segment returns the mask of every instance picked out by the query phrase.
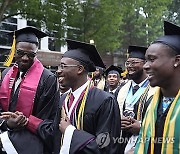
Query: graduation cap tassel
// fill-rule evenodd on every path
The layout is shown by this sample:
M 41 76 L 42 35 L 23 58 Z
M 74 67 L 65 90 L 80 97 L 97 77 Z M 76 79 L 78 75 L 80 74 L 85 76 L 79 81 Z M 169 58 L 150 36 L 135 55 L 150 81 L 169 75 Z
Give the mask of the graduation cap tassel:
M 4 63 L 4 67 L 5 66 L 9 67 L 11 64 L 14 57 L 16 45 L 15 32 L 14 33 L 13 37 L 13 41 L 12 45 L 11 50 Z
M 122 77 L 124 77 L 128 74 L 128 70 L 126 68 L 125 71 L 122 73 L 121 74 Z

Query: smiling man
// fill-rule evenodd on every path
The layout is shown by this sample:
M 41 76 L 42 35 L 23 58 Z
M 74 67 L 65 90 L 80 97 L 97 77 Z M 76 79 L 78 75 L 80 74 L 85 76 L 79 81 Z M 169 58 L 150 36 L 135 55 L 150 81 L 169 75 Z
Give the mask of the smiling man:
M 120 110 L 122 110 L 121 114 L 122 118 L 121 118 L 122 140 L 126 141 L 122 144 L 122 153 L 126 152 L 134 146 L 140 129 L 141 123 L 148 105 L 151 99 L 152 94 L 153 90 L 150 88 L 148 79 L 146 74 L 143 68 L 143 66 L 145 63 L 145 53 L 147 48 L 138 46 L 129 46 L 128 50 L 129 54 L 129 56 L 126 62 L 125 63 L 126 69 L 127 67 L 129 77 L 130 79 L 119 91 L 117 99 L 119 104 Z M 130 143 L 129 142 L 126 148 L 126 145 L 128 141 L 128 139 L 132 136 Z
M 105 67 L 94 45 L 89 44 L 72 40 L 67 40 L 69 50 L 64 54 L 60 62 L 59 71 L 59 76 L 62 78 L 61 83 L 64 86 L 71 87 L 71 91 L 60 99 L 59 109 L 54 123 L 47 121 L 42 122 L 39 128 L 39 133 L 46 142 L 50 145 L 49 138 L 54 137 L 55 141 L 53 145 L 55 154 L 76 154 L 74 153 L 83 154 L 119 154 L 119 146 L 118 142 L 114 142 L 113 137 L 120 137 L 120 115 L 118 105 L 116 100 L 114 96 L 97 88 L 90 83 L 92 82 L 88 80 L 88 72 L 93 72 L 96 70 L 96 66 Z
M 146 114 L 143 123 L 140 133 L 139 139 L 136 146 L 135 150 L 135 154 L 143 153 L 144 154 L 150 153 L 163 154 L 180 154 L 180 124 L 179 126 L 180 120 L 180 27 L 173 24 L 165 21 L 164 24 L 164 29 L 165 35 L 159 38 L 150 45 L 146 52 L 146 58 L 147 62 L 145 63 L 144 68 L 147 73 L 149 81 L 151 86 L 159 86 L 159 87 L 154 95 Z
M 16 154 L 16 153 L 23 154 L 32 154 L 49 153 L 48 150 L 37 135 L 37 129 L 39 124 L 45 119 L 54 119 L 56 110 L 59 98 L 59 94 L 57 85 L 57 81 L 55 75 L 48 70 L 44 68 L 40 61 L 36 57 L 37 52 L 40 38 L 47 36 L 46 34 L 33 27 L 25 27 L 25 28 L 18 30 L 14 32 L 16 41 L 15 46 L 15 63 L 12 67 L 5 69 L 2 74 L 2 78 L 0 90 L 0 99 L 1 111 L 0 128 L 3 133 L 0 136 L 1 141 L 2 143 L 3 153 Z M 14 55 L 11 55 L 13 59 Z M 8 57 L 8 62 L 10 59 Z
M 106 91 L 107 91 L 115 95 L 116 98 L 117 96 L 117 95 L 120 89 L 124 84 L 121 84 L 121 77 L 122 69 L 121 67 L 117 67 L 117 66 L 112 65 L 105 71 L 106 79 L 107 87 L 108 87 Z
M 133 98 L 135 94 L 137 98 L 138 96 L 139 98 L 142 93 L 143 93 L 149 82 L 147 79 L 147 76 L 143 68 L 143 66 L 145 62 L 145 53 L 147 48 L 138 46 L 129 46 L 128 50 L 129 56 L 126 62 L 125 61 L 125 66 L 128 71 L 128 75 L 130 80 L 122 87 L 118 94 L 118 98 L 117 98 L 120 108 L 120 109 L 122 112 L 126 109 L 127 110 L 133 111 L 134 109 L 134 105 L 137 103 L 138 99 L 138 98 L 131 99 L 132 96 Z M 140 93 L 137 95 L 138 90 Z M 126 98 L 127 96 L 128 98 L 128 99 Z M 137 87 L 139 88 L 136 88 Z M 132 101 L 134 102 L 131 102 Z

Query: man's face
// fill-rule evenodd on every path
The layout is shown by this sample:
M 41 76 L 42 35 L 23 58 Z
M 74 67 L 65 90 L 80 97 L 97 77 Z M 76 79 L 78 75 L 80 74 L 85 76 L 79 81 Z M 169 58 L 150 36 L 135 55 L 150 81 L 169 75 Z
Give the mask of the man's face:
M 128 59 L 125 64 L 128 71 L 129 77 L 130 79 L 135 80 L 139 79 L 143 74 L 143 66 L 145 61 L 141 59 L 137 58 L 128 58 Z
M 16 63 L 17 63 L 20 70 L 20 71 L 25 72 L 31 67 L 34 61 L 34 57 L 36 56 L 36 52 L 38 48 L 37 47 L 36 45 L 31 43 L 25 42 L 20 42 L 16 44 L 16 52 L 15 57 Z
M 109 75 L 108 73 L 107 80 L 108 85 L 116 88 L 118 86 L 120 78 L 117 74 L 113 73 L 113 74 L 110 73 Z
M 96 68 L 96 71 L 94 73 L 94 77 L 95 79 L 99 79 L 101 77 L 101 73 L 99 68 Z
M 175 56 L 172 56 L 169 51 L 171 49 L 169 49 L 161 44 L 153 44 L 147 49 L 146 54 L 146 58 L 147 62 L 145 63 L 144 68 L 148 76 L 149 82 L 150 80 L 150 85 L 154 87 L 155 86 L 159 86 L 161 87 L 168 86 L 168 84 L 170 81 L 173 75 L 174 66 Z
M 62 81 L 64 81 L 62 79 L 64 78 L 60 77 L 60 72 L 62 71 L 58 70 L 57 69 L 56 73 L 58 80 L 59 84 L 59 88 L 60 92 L 64 93 L 65 92 L 69 90 L 69 87 L 66 87 L 62 85 Z
M 71 87 L 71 88 L 75 85 L 77 80 L 78 80 L 78 72 L 80 65 L 81 64 L 77 61 L 70 58 L 67 58 L 65 57 L 61 59 L 60 64 L 58 68 L 59 81 L 62 86 L 67 87 Z

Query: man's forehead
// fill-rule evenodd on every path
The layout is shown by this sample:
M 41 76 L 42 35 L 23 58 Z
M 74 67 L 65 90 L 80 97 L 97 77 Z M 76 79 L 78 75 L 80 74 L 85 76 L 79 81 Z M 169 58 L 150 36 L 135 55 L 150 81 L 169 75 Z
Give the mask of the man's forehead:
M 153 55 L 151 56 L 155 55 L 153 56 L 158 55 L 162 55 L 167 54 L 169 50 L 171 50 L 169 47 L 164 45 L 160 43 L 157 43 L 150 45 L 146 52 L 145 56 L 148 57 L 146 56 Z
M 70 62 L 71 64 L 74 63 L 76 64 L 79 63 L 78 61 L 71 58 L 65 57 L 63 57 L 60 62 L 61 63 L 69 64 Z
M 18 42 L 16 46 L 16 50 L 17 50 L 21 49 L 19 50 L 30 51 L 37 52 L 38 47 L 34 44 L 33 43 L 23 42 Z
M 116 73 L 109 73 L 108 76 L 118 76 L 118 74 Z

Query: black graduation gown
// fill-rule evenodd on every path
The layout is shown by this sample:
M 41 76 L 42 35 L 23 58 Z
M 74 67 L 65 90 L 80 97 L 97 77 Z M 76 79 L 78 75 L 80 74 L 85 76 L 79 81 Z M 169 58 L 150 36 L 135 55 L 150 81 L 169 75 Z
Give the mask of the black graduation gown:
M 118 86 L 113 94 L 116 98 L 116 100 L 120 89 L 126 84 L 124 83 L 122 83 L 119 85 Z M 104 91 L 109 92 L 109 88 L 107 84 L 106 87 L 104 90 Z
M 55 75 L 51 72 L 45 68 L 42 74 L 38 85 L 33 108 L 32 115 L 38 118 L 43 120 L 46 119 L 54 119 L 58 105 L 59 98 L 59 94 L 57 85 L 57 81 Z M 43 153 L 44 154 L 49 153 L 49 149 L 45 146 L 44 146 L 42 141 L 38 135 L 31 132 L 27 129 L 25 129 L 27 128 L 16 131 L 12 130 L 8 132 L 9 137 L 12 143 L 16 150 L 19 154 L 39 154 Z M 18 93 L 16 93 L 11 95 L 11 99 L 10 102 L 15 105 L 12 106 L 10 110 L 13 108 L 15 109 L 16 102 L 18 97 Z M 7 127 L 5 122 L 0 128 L 5 131 Z M 2 79 L 3 79 L 8 70 L 7 68 L 2 74 Z M 18 91 L 18 90 L 19 89 L 15 90 Z
M 84 121 L 83 130 L 78 130 L 76 129 L 73 134 L 70 147 L 70 154 L 119 154 L 119 145 L 117 141 L 117 139 L 115 143 L 114 139 L 115 139 L 119 138 L 120 134 L 120 123 L 121 125 L 119 108 L 116 100 L 114 96 L 108 93 L 98 89 L 94 87 L 94 88 L 90 89 L 87 97 L 85 109 L 84 114 Z M 47 144 L 51 146 L 53 144 L 49 142 L 53 135 L 54 139 L 54 154 L 59 154 L 60 148 L 60 142 L 61 134 L 59 129 L 60 113 L 61 107 L 65 97 L 62 97 L 60 101 L 60 106 L 58 111 L 54 122 L 53 123 L 49 121 L 44 121 L 40 124 L 39 129 L 39 133 L 43 139 L 47 142 Z M 97 144 L 96 139 L 97 136 L 102 133 L 107 133 L 107 131 L 110 135 L 110 142 L 107 146 L 103 148 L 99 148 Z M 88 140 L 93 138 L 95 139 L 89 142 L 88 143 Z

